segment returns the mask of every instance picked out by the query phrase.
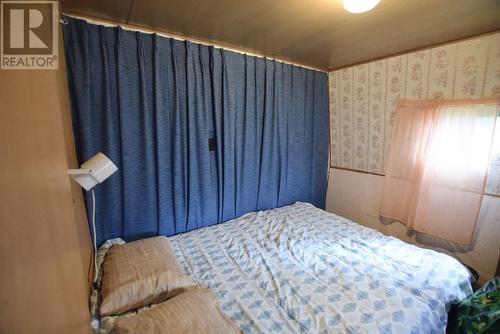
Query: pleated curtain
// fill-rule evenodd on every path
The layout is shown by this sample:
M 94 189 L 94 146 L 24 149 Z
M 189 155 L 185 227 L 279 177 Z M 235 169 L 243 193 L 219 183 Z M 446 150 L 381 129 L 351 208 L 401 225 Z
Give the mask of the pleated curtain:
M 278 207 L 298 201 L 309 202 L 321 208 L 325 206 L 328 160 L 328 86 L 326 73 L 212 47 L 118 28 L 91 24 L 68 16 L 64 27 L 64 42 L 74 133 L 79 161 L 83 162 L 98 152 L 104 152 L 118 167 L 119 171 L 95 189 L 97 201 L 97 235 L 99 243 L 109 238 L 120 237 L 130 240 L 157 235 L 171 235 L 226 221 L 248 212 Z M 90 195 L 86 194 L 87 209 L 91 210 Z
M 473 243 L 475 228 L 483 197 L 495 126 L 500 100 L 484 100 L 445 101 L 402 101 L 397 108 L 386 173 L 380 211 L 382 217 L 398 221 L 407 225 L 409 229 L 459 244 L 469 245 Z

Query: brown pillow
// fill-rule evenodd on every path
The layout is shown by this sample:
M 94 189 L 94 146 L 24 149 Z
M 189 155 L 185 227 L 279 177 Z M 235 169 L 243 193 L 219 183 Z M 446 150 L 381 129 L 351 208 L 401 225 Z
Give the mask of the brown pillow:
M 151 308 L 142 310 L 136 316 L 118 318 L 114 324 L 114 329 L 116 334 L 138 333 L 144 333 L 151 334 L 155 333 L 162 334 L 166 333 L 187 334 L 220 334 L 241 333 L 241 331 L 221 312 L 217 306 L 216 300 L 210 290 L 206 289 L 193 289 L 166 301 Z
M 151 238 L 113 246 L 107 252 L 103 265 L 103 274 L 101 284 L 101 295 L 100 312 L 101 316 L 117 315 L 142 306 L 170 298 L 186 290 L 194 285 L 193 281 L 186 275 L 177 261 L 169 240 L 165 237 L 155 237 Z

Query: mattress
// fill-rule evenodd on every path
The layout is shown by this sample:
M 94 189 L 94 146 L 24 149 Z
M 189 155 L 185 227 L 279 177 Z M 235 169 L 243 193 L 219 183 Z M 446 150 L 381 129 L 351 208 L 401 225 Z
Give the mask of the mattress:
M 450 256 L 411 245 L 305 203 L 299 203 L 267 211 L 251 213 L 226 223 L 205 228 L 169 238 L 179 261 L 194 280 L 213 289 L 224 313 L 246 333 L 445 333 L 448 312 L 451 302 L 462 299 L 472 292 L 469 271 Z

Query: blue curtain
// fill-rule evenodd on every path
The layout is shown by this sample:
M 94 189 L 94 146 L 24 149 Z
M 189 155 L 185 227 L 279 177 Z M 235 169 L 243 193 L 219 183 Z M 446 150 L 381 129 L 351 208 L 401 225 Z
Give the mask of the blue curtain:
M 99 151 L 107 155 L 120 170 L 95 189 L 97 201 L 97 231 L 98 243 L 115 236 L 130 240 L 156 235 L 171 235 L 226 221 L 248 212 L 276 207 L 300 201 L 305 201 L 324 208 L 328 161 L 328 98 L 326 74 L 316 71 L 202 45 L 136 32 L 90 24 L 67 16 L 68 24 L 64 25 L 64 37 L 67 72 L 75 139 L 79 161 L 83 162 Z M 91 209 L 90 195 L 86 194 L 87 209 Z

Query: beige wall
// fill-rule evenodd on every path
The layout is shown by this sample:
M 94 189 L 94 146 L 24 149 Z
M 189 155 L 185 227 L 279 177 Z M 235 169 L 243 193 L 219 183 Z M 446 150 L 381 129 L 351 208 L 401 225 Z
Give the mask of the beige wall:
M 89 232 L 80 189 L 71 182 L 66 169 L 76 167 L 76 162 L 67 102 L 64 64 L 60 63 L 60 70 L 0 70 L 0 264 L 0 333 L 90 333 L 90 320 L 88 308 L 88 274 L 91 255 Z M 62 60 L 62 48 L 59 54 Z
M 405 227 L 398 223 L 384 226 L 379 219 L 379 207 L 382 190 L 383 176 L 365 173 L 383 174 L 391 135 L 392 119 L 398 99 L 472 98 L 500 96 L 500 32 L 433 48 L 380 60 L 336 71 L 330 73 L 330 114 L 332 167 L 360 170 L 360 172 L 331 168 L 328 189 L 327 210 L 352 219 L 357 222 L 374 228 L 388 235 L 395 236 L 405 241 L 422 245 L 413 237 L 407 236 Z M 486 196 L 482 203 L 474 247 L 463 247 L 452 252 L 436 247 L 439 251 L 448 252 L 476 269 L 483 280 L 494 275 L 499 256 L 500 238 L 500 197 Z M 500 165 L 491 165 L 486 192 L 500 194 Z

